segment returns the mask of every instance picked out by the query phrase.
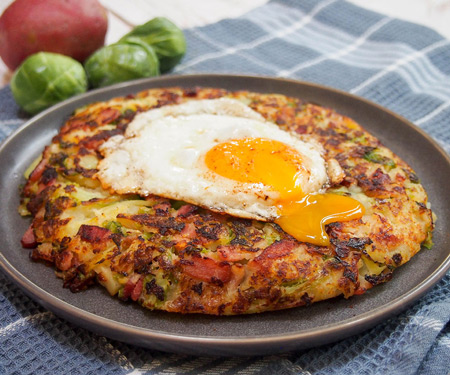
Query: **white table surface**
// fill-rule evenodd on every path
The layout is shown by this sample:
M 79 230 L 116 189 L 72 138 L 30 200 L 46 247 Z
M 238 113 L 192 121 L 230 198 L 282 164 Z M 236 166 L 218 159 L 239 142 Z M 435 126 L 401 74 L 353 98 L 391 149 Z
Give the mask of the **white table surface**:
M 170 19 L 182 28 L 187 28 L 204 25 L 226 18 L 236 17 L 267 2 L 269 0 L 167 0 L 163 1 L 157 0 L 100 0 L 104 7 L 108 9 L 109 25 L 106 37 L 106 45 L 116 41 L 134 26 L 141 24 L 157 16 L 163 16 Z M 450 40 L 450 0 L 348 0 L 356 5 L 395 17 L 425 25 L 434 29 Z M 0 87 L 6 85 L 10 79 L 12 74 L 0 59 Z M 13 0 L 0 0 L 0 13 L 4 10 Z

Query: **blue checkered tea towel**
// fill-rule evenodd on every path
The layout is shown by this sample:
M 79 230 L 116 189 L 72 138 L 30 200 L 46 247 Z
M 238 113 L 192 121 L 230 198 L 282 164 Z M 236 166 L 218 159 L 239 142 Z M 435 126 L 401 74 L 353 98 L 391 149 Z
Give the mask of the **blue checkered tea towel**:
M 291 78 L 323 84 L 365 97 L 407 118 L 431 135 L 446 151 L 450 153 L 450 41 L 428 28 L 365 10 L 341 0 L 274 0 L 238 18 L 225 20 L 206 26 L 185 30 L 188 44 L 188 53 L 173 73 L 223 73 L 261 75 Z M 449 273 L 433 289 L 406 311 L 365 332 L 336 343 L 312 349 L 272 356 L 228 358 L 224 357 L 198 357 L 160 352 L 137 347 L 96 335 L 64 321 L 28 298 L 0 272 L 0 374 L 267 374 L 387 374 L 391 375 L 436 374 L 448 375 L 450 371 L 450 280 Z M 12 100 L 10 88 L 0 89 L 0 140 L 4 138 L 27 119 Z

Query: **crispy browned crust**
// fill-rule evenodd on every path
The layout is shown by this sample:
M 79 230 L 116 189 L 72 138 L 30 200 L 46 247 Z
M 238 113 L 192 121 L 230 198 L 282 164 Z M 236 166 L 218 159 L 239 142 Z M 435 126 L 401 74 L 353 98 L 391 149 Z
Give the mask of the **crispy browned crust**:
M 22 240 L 25 247 L 39 246 L 32 250 L 32 259 L 49 261 L 54 264 L 65 286 L 75 292 L 84 289 L 96 281 L 121 298 L 137 301 L 145 307 L 183 313 L 228 314 L 252 313 L 304 305 L 341 295 L 349 297 L 390 279 L 395 268 L 403 264 L 419 251 L 422 243 L 429 244 L 433 223 L 431 210 L 427 207 L 427 196 L 413 170 L 352 120 L 331 110 L 280 95 L 267 95 L 245 92 L 230 92 L 220 89 L 198 88 L 193 89 L 168 88 L 147 90 L 136 95 L 93 104 L 79 110 L 68 120 L 44 151 L 42 160 L 30 175 L 22 193 L 21 213 L 31 213 L 34 221 Z M 330 187 L 329 192 L 351 196 L 364 204 L 366 212 L 363 218 L 349 222 L 331 224 L 326 227 L 332 243 L 328 248 L 297 241 L 275 224 L 239 219 L 228 215 L 211 212 L 196 206 L 155 196 L 142 197 L 117 195 L 103 190 L 95 176 L 97 163 L 100 159 L 99 146 L 110 137 L 123 132 L 136 113 L 152 108 L 204 98 L 216 98 L 225 96 L 239 99 L 283 129 L 312 136 L 325 147 L 327 159 L 335 158 L 346 173 L 342 183 Z

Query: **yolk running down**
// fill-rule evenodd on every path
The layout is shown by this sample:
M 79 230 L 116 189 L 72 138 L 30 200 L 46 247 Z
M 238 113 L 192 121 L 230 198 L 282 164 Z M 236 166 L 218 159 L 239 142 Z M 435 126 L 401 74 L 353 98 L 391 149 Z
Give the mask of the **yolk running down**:
M 329 246 L 329 239 L 325 231 L 325 225 L 336 221 L 348 221 L 362 217 L 364 210 L 363 206 L 357 201 L 351 198 L 335 194 L 305 194 L 300 183 L 301 177 L 308 173 L 302 162 L 302 156 L 293 148 L 281 142 L 264 138 L 243 138 L 218 144 L 208 151 L 205 158 L 206 165 L 212 171 L 224 177 L 243 183 L 260 183 L 279 193 L 279 199 L 276 204 L 278 208 L 279 216 L 275 221 L 288 233 L 300 241 L 322 246 Z

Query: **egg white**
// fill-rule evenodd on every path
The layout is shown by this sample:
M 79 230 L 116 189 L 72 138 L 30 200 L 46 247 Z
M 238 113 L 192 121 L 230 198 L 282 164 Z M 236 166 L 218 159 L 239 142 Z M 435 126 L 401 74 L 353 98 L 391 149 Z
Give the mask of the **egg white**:
M 184 201 L 240 217 L 264 220 L 274 220 L 278 215 L 275 203 L 279 193 L 260 183 L 242 183 L 218 175 L 208 169 L 204 161 L 205 154 L 214 146 L 226 141 L 250 137 L 271 139 L 285 143 L 298 151 L 308 172 L 300 183 L 305 194 L 320 191 L 327 183 L 327 170 L 325 161 L 321 155 L 323 151 L 316 143 L 303 141 L 299 137 L 282 130 L 276 125 L 265 120 L 261 115 L 238 100 L 222 98 L 218 99 L 190 101 L 182 104 L 162 107 L 138 114 L 128 127 L 124 135 L 112 137 L 101 148 L 104 158 L 99 164 L 97 176 L 105 188 L 109 188 L 119 193 L 136 193 L 144 196 L 151 194 Z

